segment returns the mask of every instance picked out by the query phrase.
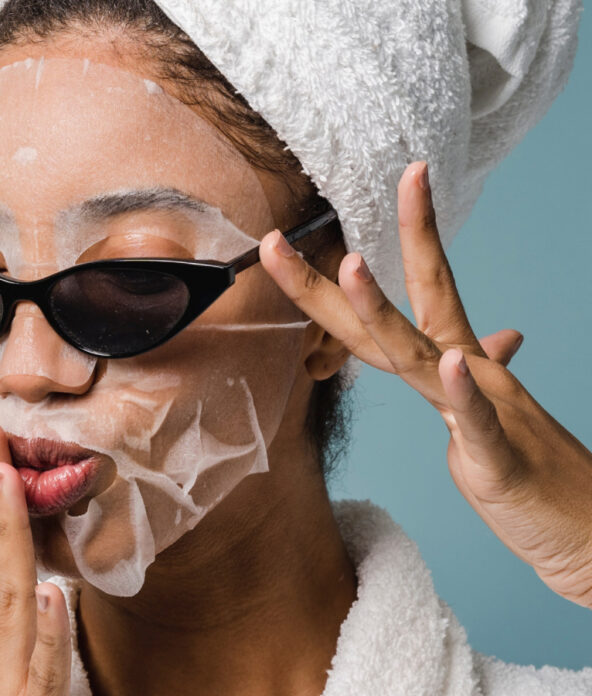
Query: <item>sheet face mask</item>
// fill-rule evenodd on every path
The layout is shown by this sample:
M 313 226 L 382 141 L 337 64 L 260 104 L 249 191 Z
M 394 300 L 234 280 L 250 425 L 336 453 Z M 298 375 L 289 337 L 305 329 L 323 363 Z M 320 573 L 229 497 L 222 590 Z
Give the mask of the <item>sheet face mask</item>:
M 131 359 L 97 361 L 66 344 L 53 332 L 35 305 L 19 304 L 9 333 L 0 342 L 0 427 L 14 436 L 74 443 L 94 453 L 100 472 L 92 495 L 58 517 L 79 572 L 85 580 L 111 595 L 136 595 L 155 556 L 189 531 L 247 475 L 268 470 L 267 448 L 277 431 L 293 384 L 307 324 L 302 315 L 259 270 L 250 269 L 237 277 L 237 284 L 188 327 L 163 346 Z M 43 277 L 81 261 L 128 256 L 177 256 L 227 261 L 257 244 L 261 235 L 275 227 L 261 184 L 246 161 L 209 123 L 153 83 L 113 67 L 76 59 L 27 60 L 0 69 L 0 245 L 8 275 L 25 280 Z M 7 386 L 15 376 L 34 378 L 48 388 L 42 399 L 25 400 Z M 44 518 L 32 519 L 38 554 L 43 559 Z M 124 197 L 128 203 L 125 214 L 105 216 Z M 192 181 L 191 201 L 182 193 L 181 182 Z M 65 183 L 66 171 L 81 172 Z M 261 273 L 256 285 L 245 276 Z

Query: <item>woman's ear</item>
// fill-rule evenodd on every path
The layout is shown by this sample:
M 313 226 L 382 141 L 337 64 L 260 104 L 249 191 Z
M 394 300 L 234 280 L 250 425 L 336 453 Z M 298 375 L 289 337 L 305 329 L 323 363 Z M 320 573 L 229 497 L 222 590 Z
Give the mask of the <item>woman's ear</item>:
M 316 346 L 305 360 L 305 367 L 312 380 L 319 381 L 326 380 L 339 371 L 351 354 L 340 341 L 325 331 L 324 330 Z

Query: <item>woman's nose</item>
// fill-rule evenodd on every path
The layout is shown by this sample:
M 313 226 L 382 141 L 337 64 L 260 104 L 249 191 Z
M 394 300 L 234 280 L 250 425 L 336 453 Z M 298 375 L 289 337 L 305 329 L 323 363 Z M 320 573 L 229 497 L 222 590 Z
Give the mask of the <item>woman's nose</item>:
M 74 394 L 84 394 L 93 383 L 96 364 L 96 359 L 77 350 L 58 336 L 48 323 L 39 308 L 31 302 L 18 303 L 9 331 L 0 345 L 0 395 L 14 394 L 28 402 L 39 402 L 51 393 Z

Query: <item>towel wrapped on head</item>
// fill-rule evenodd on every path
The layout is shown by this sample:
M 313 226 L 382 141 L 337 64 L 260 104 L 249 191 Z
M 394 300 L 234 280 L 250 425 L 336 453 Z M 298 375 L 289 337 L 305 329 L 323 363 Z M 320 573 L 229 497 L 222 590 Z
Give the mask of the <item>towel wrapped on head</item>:
M 566 82 L 575 52 L 581 0 L 223 0 L 158 0 L 160 7 L 175 21 L 289 146 L 320 191 L 338 211 L 348 251 L 360 251 L 388 296 L 397 303 L 405 297 L 402 261 L 397 234 L 397 184 L 408 162 L 423 159 L 428 161 L 440 233 L 445 248 L 468 217 L 489 172 L 543 115 Z

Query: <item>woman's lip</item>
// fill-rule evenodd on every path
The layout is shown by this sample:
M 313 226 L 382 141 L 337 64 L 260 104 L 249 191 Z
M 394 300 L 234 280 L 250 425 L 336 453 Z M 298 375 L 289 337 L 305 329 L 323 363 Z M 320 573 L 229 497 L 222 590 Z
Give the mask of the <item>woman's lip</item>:
M 47 470 L 42 470 L 25 467 L 17 467 L 25 486 L 25 493 L 29 514 L 33 516 L 49 516 L 67 510 L 86 495 L 95 481 L 99 470 L 98 463 L 95 459 L 90 458 L 74 464 L 66 464 Z
M 25 486 L 25 492 L 29 513 L 34 516 L 49 516 L 67 510 L 87 494 L 97 478 L 100 468 L 98 454 L 82 448 L 74 443 L 68 443 L 39 438 L 29 439 L 8 435 L 8 442 L 13 460 L 13 464 L 20 474 Z
M 75 443 L 57 441 L 44 438 L 33 438 L 29 439 L 8 434 L 7 439 L 14 467 L 27 467 L 40 470 L 46 470 L 79 462 L 92 457 L 95 453 L 81 447 Z

